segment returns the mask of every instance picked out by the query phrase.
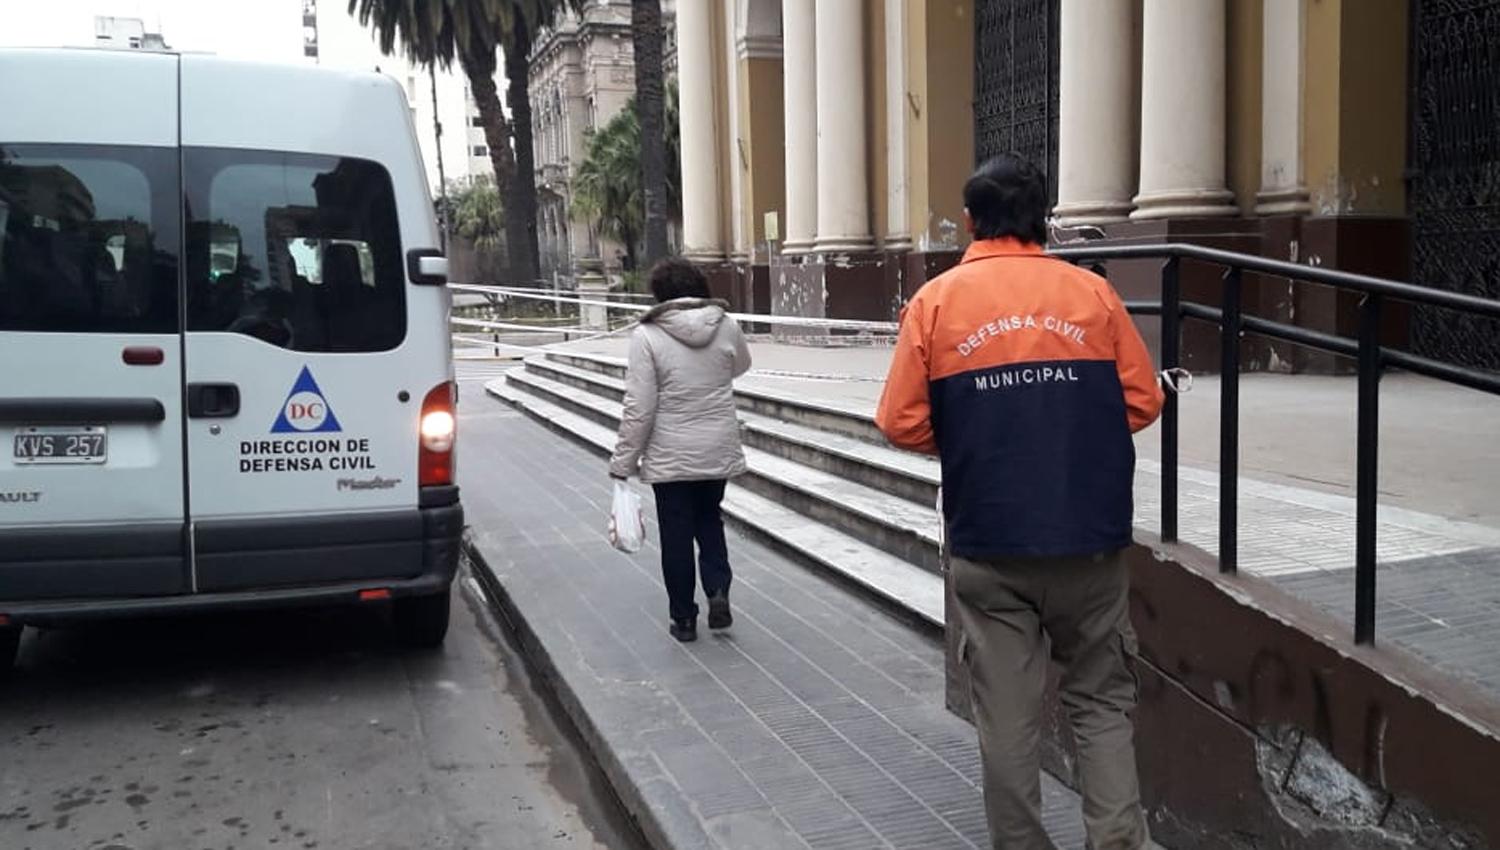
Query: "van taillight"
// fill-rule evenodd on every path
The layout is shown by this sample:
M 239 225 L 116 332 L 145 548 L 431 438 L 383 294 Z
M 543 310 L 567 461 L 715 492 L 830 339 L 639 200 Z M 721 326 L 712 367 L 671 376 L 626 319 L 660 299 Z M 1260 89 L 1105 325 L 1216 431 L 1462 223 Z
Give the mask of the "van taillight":
M 425 397 L 421 412 L 419 446 L 419 482 L 421 486 L 449 485 L 453 483 L 453 463 L 456 432 L 456 388 L 452 382 L 445 382 L 432 389 Z

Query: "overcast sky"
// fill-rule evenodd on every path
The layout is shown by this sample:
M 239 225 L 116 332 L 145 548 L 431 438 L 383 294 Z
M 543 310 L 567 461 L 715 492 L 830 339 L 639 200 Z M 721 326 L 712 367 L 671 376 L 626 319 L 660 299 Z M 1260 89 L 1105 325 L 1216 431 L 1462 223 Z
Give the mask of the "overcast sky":
M 148 31 L 162 31 L 169 46 L 177 50 L 210 52 L 229 57 L 280 62 L 302 61 L 302 0 L 0 0 L 0 46 L 91 46 L 94 42 L 94 16 L 141 17 Z M 325 13 L 345 10 L 347 0 L 321 0 Z
M 95 45 L 95 16 L 142 19 L 148 32 L 161 32 L 172 50 L 203 52 L 234 58 L 274 62 L 304 63 L 301 0 L 0 0 L 0 46 L 51 46 L 84 47 Z M 378 66 L 399 77 L 406 72 L 404 62 L 381 57 L 371 34 L 347 13 L 348 0 L 317 0 L 321 65 L 352 70 L 368 70 Z M 505 79 L 497 68 L 496 80 Z

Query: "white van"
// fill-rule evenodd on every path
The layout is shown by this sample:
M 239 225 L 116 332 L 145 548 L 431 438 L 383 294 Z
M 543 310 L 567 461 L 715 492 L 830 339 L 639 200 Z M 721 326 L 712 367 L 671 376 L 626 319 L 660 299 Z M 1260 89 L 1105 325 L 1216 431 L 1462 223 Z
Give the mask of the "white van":
M 416 138 L 402 89 L 388 77 L 163 53 L 0 48 L 0 671 L 10 666 L 22 626 L 109 616 L 391 600 L 397 631 L 412 645 L 437 645 L 444 638 L 463 522 L 454 475 L 455 388 L 447 322 L 446 267 Z

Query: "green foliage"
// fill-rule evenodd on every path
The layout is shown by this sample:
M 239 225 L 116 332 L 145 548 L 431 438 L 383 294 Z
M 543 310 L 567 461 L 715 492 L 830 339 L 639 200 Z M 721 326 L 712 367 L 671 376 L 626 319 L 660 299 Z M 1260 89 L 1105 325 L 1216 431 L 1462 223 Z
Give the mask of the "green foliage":
M 640 122 L 633 98 L 623 110 L 602 127 L 590 132 L 585 156 L 573 180 L 573 213 L 591 223 L 599 234 L 623 243 L 633 263 L 644 228 L 644 203 L 641 165 Z M 681 201 L 679 110 L 676 84 L 667 89 L 664 130 L 666 136 L 668 165 L 667 171 L 669 215 L 680 220 Z
M 374 29 L 382 52 L 387 55 L 403 54 L 415 64 L 429 66 L 435 63 L 446 69 L 457 58 L 463 61 L 482 55 L 493 56 L 501 37 L 513 27 L 515 9 L 511 0 L 357 0 L 349 0 L 348 12 L 358 17 L 361 25 Z
M 504 241 L 505 222 L 504 209 L 500 194 L 492 177 L 485 175 L 462 181 L 451 181 L 449 192 L 449 205 L 453 232 L 470 241 L 479 249 L 491 251 L 501 248 Z
M 666 170 L 668 209 L 668 215 L 672 221 L 680 221 L 682 205 L 681 184 L 681 148 L 679 94 L 676 82 L 672 81 L 666 87 L 663 130 L 666 140 Z
M 513 202 L 507 212 L 507 228 L 515 269 L 525 278 L 536 277 L 538 262 L 534 225 L 537 210 L 528 154 L 532 131 L 530 110 L 519 106 L 529 98 L 526 73 L 514 73 L 515 68 L 524 68 L 536 32 L 551 23 L 560 9 L 581 9 L 581 0 L 348 0 L 348 12 L 376 34 L 381 51 L 387 55 L 401 54 L 419 66 L 450 68 L 456 58 L 469 82 L 489 143 L 491 161 L 500 185 Z M 512 128 L 494 83 L 497 49 L 503 49 L 511 78 L 510 107 L 520 126 Z M 512 152 L 513 141 L 526 161 L 521 162 L 528 173 L 518 174 L 517 154 Z
M 415 63 L 425 67 L 435 63 L 446 70 L 455 59 L 463 60 L 483 55 L 493 57 L 497 47 L 508 43 L 518 24 L 524 22 L 531 33 L 550 23 L 560 8 L 578 8 L 577 0 L 349 0 L 348 12 L 376 33 L 381 50 L 386 55 L 402 54 Z

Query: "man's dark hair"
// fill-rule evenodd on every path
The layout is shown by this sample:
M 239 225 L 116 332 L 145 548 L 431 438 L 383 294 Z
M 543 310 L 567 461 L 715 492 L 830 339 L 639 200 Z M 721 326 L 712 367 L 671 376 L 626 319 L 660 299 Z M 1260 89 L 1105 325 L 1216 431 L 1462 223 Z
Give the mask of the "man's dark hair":
M 1012 237 L 1031 244 L 1044 244 L 1047 240 L 1046 216 L 1048 204 L 1046 183 L 1039 169 L 1024 158 L 1013 154 L 1004 154 L 992 158 L 981 165 L 967 181 L 963 190 L 964 203 L 974 224 L 974 236 L 978 239 L 992 239 Z
M 651 270 L 649 280 L 651 292 L 659 303 L 682 298 L 711 298 L 706 276 L 691 262 L 680 258 L 670 258 L 659 261 Z

